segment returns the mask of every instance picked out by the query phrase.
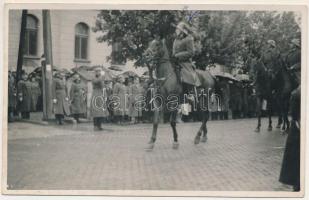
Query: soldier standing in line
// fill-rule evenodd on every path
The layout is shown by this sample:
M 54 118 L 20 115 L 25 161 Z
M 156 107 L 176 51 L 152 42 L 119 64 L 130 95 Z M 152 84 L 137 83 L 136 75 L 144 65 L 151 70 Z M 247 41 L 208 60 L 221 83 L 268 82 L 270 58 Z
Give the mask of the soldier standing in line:
M 96 131 L 103 130 L 102 125 L 103 120 L 109 115 L 107 107 L 107 96 L 106 89 L 104 85 L 104 80 L 103 73 L 102 69 L 99 67 L 95 69 L 95 77 L 92 81 L 92 89 L 93 87 L 90 109 L 91 116 L 93 117 L 94 130 Z
M 114 115 L 118 124 L 122 124 L 124 120 L 125 111 L 126 107 L 126 98 L 127 90 L 125 85 L 124 84 L 124 77 L 120 75 L 120 76 L 117 77 L 117 81 L 113 89 L 113 97 L 117 98 L 117 104 L 114 108 Z
M 53 109 L 57 123 L 59 124 L 57 125 L 63 125 L 63 120 L 65 115 L 66 116 L 70 115 L 69 101 L 67 89 L 64 79 L 64 77 L 60 72 L 56 72 L 54 75 L 53 86 L 52 85 L 53 104 Z
M 71 109 L 71 113 L 73 117 L 76 121 L 77 123 L 81 123 L 80 122 L 79 118 L 84 114 L 86 113 L 86 103 L 87 93 L 85 87 L 82 85 L 81 80 L 78 74 L 76 74 L 75 76 L 74 74 L 74 79 L 70 89 L 70 93 Z
M 28 79 L 28 75 L 25 73 L 23 73 L 22 76 L 22 81 L 21 79 L 18 83 L 18 109 L 21 113 L 21 117 L 24 119 L 30 119 L 31 103 L 31 83 Z
M 31 100 L 32 98 L 31 105 L 31 110 L 33 111 L 37 111 L 37 107 L 38 99 L 41 94 L 41 90 L 39 86 L 39 84 L 35 75 L 34 74 L 31 78 Z
M 8 81 L 8 122 L 13 122 L 14 120 L 14 112 L 16 108 L 16 89 L 14 83 L 15 85 L 15 79 L 11 72 L 9 70 Z
M 138 107 L 140 106 L 136 104 L 138 101 L 139 96 L 142 95 L 142 88 L 140 84 L 139 77 L 134 77 L 134 82 L 130 87 L 130 107 L 131 121 L 133 123 L 137 123 L 142 114 L 141 108 Z

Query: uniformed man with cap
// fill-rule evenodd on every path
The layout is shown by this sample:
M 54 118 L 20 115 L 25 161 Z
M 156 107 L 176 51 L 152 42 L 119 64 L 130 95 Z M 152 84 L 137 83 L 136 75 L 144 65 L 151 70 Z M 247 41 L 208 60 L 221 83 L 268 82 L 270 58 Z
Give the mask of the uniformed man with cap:
M 268 72 L 274 73 L 278 71 L 279 71 L 282 66 L 282 59 L 279 51 L 274 40 L 268 40 L 265 48 L 263 49 L 261 57 L 262 62 Z
M 63 121 L 65 115 L 66 116 L 70 115 L 69 99 L 68 96 L 67 88 L 66 84 L 64 80 L 64 75 L 60 72 L 55 72 L 52 86 L 53 106 L 53 111 L 55 115 L 56 120 L 58 124 L 59 125 L 63 125 Z
M 90 110 L 91 115 L 93 118 L 94 130 L 96 131 L 103 130 L 102 125 L 104 118 L 105 118 L 109 115 L 106 102 L 107 102 L 107 95 L 104 83 L 104 72 L 101 70 L 103 69 L 99 67 L 95 69 L 95 77 L 92 81 L 92 94 Z
M 195 50 L 193 32 L 191 28 L 188 24 L 184 22 L 180 22 L 176 27 L 176 38 L 173 44 L 172 59 L 174 62 L 175 69 L 178 79 L 181 83 L 183 87 L 183 93 L 188 95 L 193 92 L 196 93 L 194 88 L 201 85 L 201 84 L 196 72 L 195 67 L 192 61 L 192 59 L 195 54 Z M 187 104 L 186 99 L 182 98 L 182 103 Z M 183 107 L 186 108 L 185 104 Z
M 18 87 L 17 85 L 18 91 L 18 111 L 20 111 L 23 119 L 28 119 L 30 118 L 31 104 L 31 83 L 28 79 L 28 77 L 27 73 L 24 72 L 22 75 L 22 79 L 18 82 Z
M 73 82 L 70 89 L 70 95 L 71 109 L 71 113 L 73 117 L 76 121 L 78 123 L 80 122 L 79 118 L 84 114 L 86 113 L 86 102 L 87 94 L 85 86 L 81 83 L 81 80 L 79 74 L 75 74 L 73 78 Z
M 285 61 L 284 59 L 287 68 L 291 71 L 297 84 L 300 84 L 301 78 L 301 51 L 300 40 L 298 39 L 292 39 L 290 45 L 290 50 L 285 57 Z
M 114 86 L 113 91 L 113 97 L 117 98 L 113 100 L 116 104 L 114 105 L 116 105 L 113 110 L 114 112 L 114 116 L 117 123 L 122 124 L 124 121 L 124 117 L 126 109 L 128 109 L 126 106 L 127 101 L 126 96 L 127 98 L 127 89 L 125 85 L 124 84 L 125 80 L 123 76 L 121 75 L 117 77 L 117 80 Z

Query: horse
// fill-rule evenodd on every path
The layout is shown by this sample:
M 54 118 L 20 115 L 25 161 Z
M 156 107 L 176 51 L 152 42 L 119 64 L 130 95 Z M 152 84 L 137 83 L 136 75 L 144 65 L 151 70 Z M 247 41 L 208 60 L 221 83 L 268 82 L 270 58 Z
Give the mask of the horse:
M 153 102 L 155 106 L 153 117 L 153 127 L 151 136 L 150 140 L 148 144 L 147 150 L 153 150 L 157 136 L 158 127 L 160 119 L 160 112 L 168 112 L 170 116 L 170 125 L 172 129 L 173 133 L 173 149 L 177 149 L 179 147 L 178 138 L 178 133 L 176 127 L 176 120 L 178 112 L 178 104 L 179 100 L 177 97 L 183 96 L 183 85 L 179 81 L 176 74 L 175 69 L 170 59 L 169 52 L 165 43 L 165 39 L 164 38 L 157 41 L 154 40 L 147 50 L 153 54 L 152 57 L 159 58 L 157 66 L 155 64 L 156 78 L 155 83 L 157 90 L 156 94 L 160 96 L 160 102 L 163 98 L 163 103 L 160 104 L 164 106 L 159 106 L 159 100 L 152 99 L 152 104 Z M 202 85 L 196 89 L 200 92 L 198 96 L 198 104 L 199 109 L 203 112 L 202 123 L 194 139 L 194 144 L 199 144 L 199 142 L 207 142 L 207 122 L 209 118 L 209 112 L 207 108 L 205 110 L 205 103 L 208 104 L 209 94 L 214 91 L 216 80 L 208 71 L 196 70 L 198 79 L 199 78 Z M 161 53 L 163 55 L 158 56 L 159 52 L 155 50 L 151 50 L 151 47 L 157 47 L 161 45 L 162 50 Z M 167 100 L 171 100 L 174 96 L 174 104 L 164 101 Z
M 276 96 L 276 98 L 278 102 L 279 116 L 278 121 L 277 128 L 281 128 L 281 130 L 283 133 L 288 131 L 290 126 L 289 125 L 289 121 L 288 117 L 289 107 L 290 98 L 292 91 L 298 87 L 298 83 L 297 82 L 291 73 L 286 66 L 282 66 L 275 74 L 273 83 L 275 84 Z
M 261 122 L 262 111 L 264 106 L 263 105 L 265 99 L 267 103 L 266 108 L 268 116 L 269 121 L 268 126 L 268 131 L 272 131 L 272 121 L 271 117 L 272 117 L 273 95 L 272 90 L 273 92 L 273 86 L 272 82 L 274 78 L 273 79 L 273 74 L 268 70 L 266 68 L 263 63 L 261 59 L 257 59 L 253 58 L 251 61 L 251 66 L 255 71 L 255 75 L 254 77 L 255 79 L 252 85 L 254 86 L 256 95 L 257 102 L 257 113 L 258 123 L 255 132 L 260 132 Z

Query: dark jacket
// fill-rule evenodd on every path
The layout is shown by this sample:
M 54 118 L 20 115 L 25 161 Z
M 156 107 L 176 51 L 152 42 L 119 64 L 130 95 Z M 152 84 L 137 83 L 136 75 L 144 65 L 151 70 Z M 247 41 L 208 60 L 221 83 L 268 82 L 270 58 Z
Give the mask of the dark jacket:
M 300 91 L 300 87 L 297 88 L 297 89 L 292 92 L 291 99 L 291 114 L 292 118 L 290 131 L 287 138 L 283 160 L 281 170 L 279 181 L 285 184 L 287 184 L 295 186 L 299 186 L 300 184 L 300 99 L 301 95 Z
M 287 67 L 292 70 L 292 76 L 294 76 L 295 81 L 299 84 L 300 84 L 301 78 L 301 52 L 299 48 L 294 48 L 290 51 L 289 51 L 285 57 L 285 60 L 284 60 L 286 67 Z
M 8 107 L 12 109 L 15 109 L 17 101 L 17 97 L 16 90 L 14 86 L 14 79 L 9 79 L 8 86 Z
M 20 80 L 18 83 L 18 110 L 21 112 L 30 112 L 31 110 L 31 82 L 23 80 Z

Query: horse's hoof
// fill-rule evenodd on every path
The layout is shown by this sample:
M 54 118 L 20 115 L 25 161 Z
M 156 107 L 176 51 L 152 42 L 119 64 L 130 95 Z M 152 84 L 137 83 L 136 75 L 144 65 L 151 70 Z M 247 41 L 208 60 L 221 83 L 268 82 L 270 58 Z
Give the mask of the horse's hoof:
M 260 132 L 260 128 L 256 128 L 255 131 L 256 132 Z
M 194 144 L 197 145 L 195 144 L 199 144 L 200 140 L 200 136 L 196 136 L 194 140 Z
M 281 134 L 283 135 L 288 133 L 288 129 L 281 129 Z
M 202 137 L 202 138 L 201 142 L 206 143 L 207 139 L 207 136 L 206 136 Z
M 152 151 L 154 148 L 154 143 L 152 142 L 153 143 L 148 143 L 148 146 L 144 149 L 147 151 Z
M 282 128 L 281 127 L 281 125 L 279 124 L 275 127 L 278 129 Z
M 178 149 L 179 147 L 179 143 L 178 142 L 174 142 L 172 148 L 174 149 Z
M 268 131 L 272 131 L 272 126 L 269 126 L 268 129 Z

